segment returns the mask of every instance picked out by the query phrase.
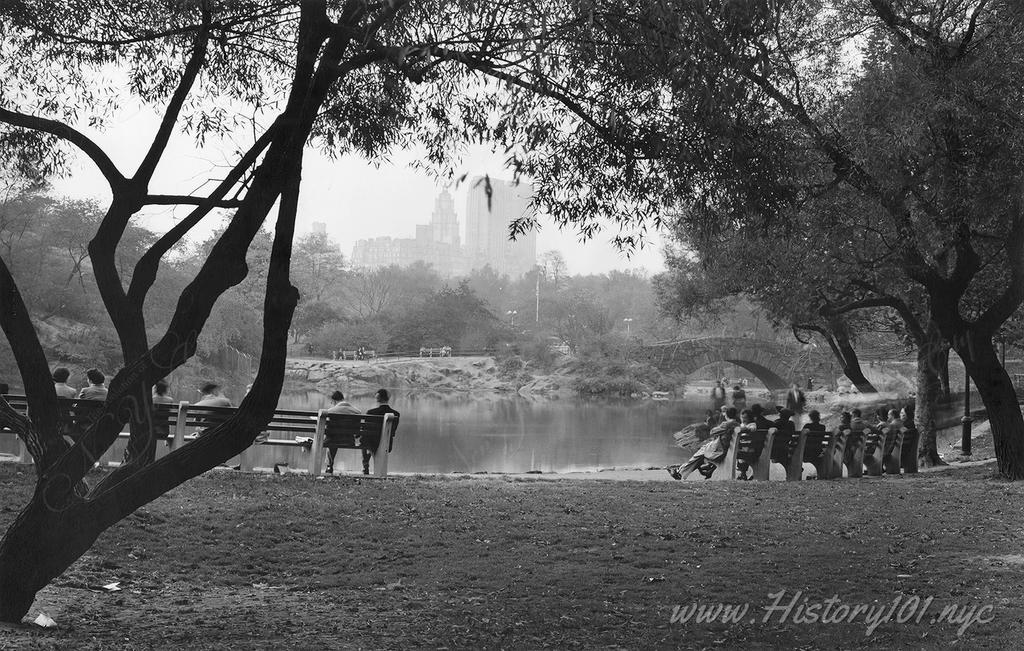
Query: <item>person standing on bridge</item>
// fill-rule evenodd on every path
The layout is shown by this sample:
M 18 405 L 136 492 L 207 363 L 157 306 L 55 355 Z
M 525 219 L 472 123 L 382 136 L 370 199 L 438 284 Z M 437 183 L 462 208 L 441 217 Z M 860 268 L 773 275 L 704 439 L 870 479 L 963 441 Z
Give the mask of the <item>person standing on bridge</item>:
M 791 385 L 786 397 L 786 403 L 785 407 L 794 414 L 793 419 L 796 427 L 800 428 L 803 422 L 803 415 L 806 408 L 806 398 L 804 393 L 794 381 Z
M 732 399 L 732 407 L 739 413 L 746 408 L 746 394 L 740 384 L 734 385 L 731 397 Z
M 712 408 L 716 412 L 720 410 L 722 406 L 724 406 L 726 402 L 726 390 L 721 380 L 718 380 L 713 388 L 711 392 Z

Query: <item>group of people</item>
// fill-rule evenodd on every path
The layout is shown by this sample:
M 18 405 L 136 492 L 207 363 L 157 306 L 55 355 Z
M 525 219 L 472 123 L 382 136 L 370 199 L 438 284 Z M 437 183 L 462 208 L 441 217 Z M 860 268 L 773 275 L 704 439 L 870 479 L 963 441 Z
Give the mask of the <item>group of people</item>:
M 728 404 L 740 411 L 746 408 L 747 399 L 745 390 L 746 380 L 742 380 L 732 386 L 731 393 L 726 390 L 728 381 L 724 378 L 717 381 L 711 392 L 712 411 L 717 412 Z M 788 391 L 786 401 L 786 408 L 797 414 L 802 414 L 806 405 L 806 399 L 804 391 L 794 382 Z M 810 378 L 807 385 L 810 386 Z
M 778 415 L 774 421 L 768 418 L 762 405 L 754 404 L 748 409 L 739 410 L 734 406 L 721 405 L 719 412 L 708 411 L 705 424 L 708 428 L 707 440 L 686 463 L 668 466 L 667 470 L 674 479 L 681 480 L 695 471 L 709 479 L 725 457 L 735 435 L 740 441 L 737 457 L 738 480 L 751 479 L 747 474 L 751 466 L 763 454 L 764 438 L 742 437 L 743 432 L 776 429 L 775 440 L 785 442 L 773 447 L 771 460 L 787 466 L 798 442 L 797 430 L 825 432 L 827 427 L 821 422 L 820 412 L 813 409 L 807 412 L 807 422 L 799 423 L 807 402 L 801 390 L 794 384 L 787 395 L 787 406 L 775 408 Z M 914 407 L 909 404 L 900 410 L 881 408 L 875 412 L 875 423 L 867 423 L 860 409 L 840 413 L 839 430 L 850 430 L 850 441 L 857 441 L 861 437 L 868 437 L 866 452 L 871 453 L 879 438 L 867 436 L 871 432 L 880 433 L 884 428 L 914 430 Z M 844 454 L 844 463 L 850 463 L 856 446 L 847 444 Z M 884 455 L 890 454 L 895 445 L 895 437 L 888 437 L 885 441 Z M 810 451 L 823 456 L 825 449 Z
M 87 385 L 78 390 L 68 384 L 71 375 L 69 369 L 65 367 L 56 367 L 52 373 L 55 391 L 59 398 L 78 399 L 89 399 L 104 400 L 107 395 L 107 389 L 105 385 L 105 376 L 99 369 L 91 368 L 86 371 Z
M 104 374 L 94 367 L 85 373 L 90 384 L 78 390 L 68 384 L 71 374 L 67 367 L 57 367 L 51 372 L 57 397 L 72 399 L 91 399 L 102 400 L 107 397 Z M 231 400 L 225 396 L 220 385 L 212 382 L 207 382 L 199 388 L 200 398 L 192 405 L 203 407 L 233 407 Z M 400 413 L 389 405 L 390 395 L 386 389 L 382 388 L 375 393 L 376 406 L 366 411 L 367 415 L 382 415 L 390 413 L 394 416 L 394 426 L 392 430 L 392 441 L 388 451 L 393 447 L 394 434 L 397 430 Z M 344 395 L 339 389 L 331 394 L 332 406 L 327 409 L 328 413 L 362 414 L 362 412 L 346 400 Z M 152 391 L 153 404 L 176 404 L 176 400 L 170 395 L 168 383 L 161 378 L 155 382 Z M 369 474 L 369 462 L 380 441 L 378 437 L 377 441 L 363 441 L 367 444 L 362 450 L 362 464 L 363 474 Z M 329 440 L 326 445 L 327 449 L 327 474 L 333 473 L 334 460 L 338 447 L 331 446 Z M 158 427 L 158 434 L 164 438 L 169 437 L 168 427 Z M 82 431 L 80 427 L 73 432 L 69 427 L 65 433 L 75 439 L 75 432 Z
M 366 415 L 380 415 L 391 414 L 395 417 L 388 452 L 391 452 L 400 417 L 400 413 L 389 405 L 390 397 L 388 390 L 381 387 L 375 394 L 376 406 L 366 411 Z M 346 400 L 342 391 L 336 390 L 331 394 L 332 406 L 326 410 L 330 413 L 353 414 L 362 414 L 362 412 Z M 369 475 L 369 462 L 380 443 L 379 434 L 373 441 L 363 441 L 362 454 L 362 471 L 364 475 Z M 334 460 L 339 447 L 331 445 L 330 438 L 324 443 L 327 450 L 327 466 L 325 472 L 333 475 Z
M 872 433 L 877 434 L 887 428 L 891 431 L 902 429 L 914 432 L 915 428 L 914 420 L 915 416 L 913 404 L 905 406 L 901 409 L 879 407 L 873 414 L 874 422 L 869 422 L 864 418 L 861 409 L 852 409 L 848 412 L 841 412 L 840 417 L 839 430 L 850 430 L 852 440 L 856 441 L 864 437 L 865 442 L 865 453 L 869 455 L 873 453 L 879 439 L 868 435 Z M 883 458 L 891 453 L 895 446 L 896 441 L 895 437 L 888 437 L 884 442 Z M 844 455 L 844 463 L 851 463 L 856 446 L 847 445 Z
M 726 455 L 735 435 L 758 430 L 776 429 L 776 436 L 795 443 L 796 425 L 793 419 L 796 413 L 787 407 L 777 407 L 777 420 L 768 419 L 763 405 L 756 403 L 740 411 L 734 406 L 723 405 L 717 414 L 709 410 L 706 423 L 709 427 L 707 440 L 686 463 L 668 466 L 667 470 L 674 479 L 681 480 L 695 471 L 709 480 Z M 747 437 L 746 444 L 737 451 L 737 469 L 740 473 L 739 479 L 749 479 L 747 473 L 752 463 L 760 457 L 765 441 Z M 815 409 L 808 413 L 809 421 L 803 428 L 824 431 L 824 426 L 820 422 L 820 413 Z M 786 458 L 772 458 L 785 464 L 792 452 L 792 445 L 780 446 Z

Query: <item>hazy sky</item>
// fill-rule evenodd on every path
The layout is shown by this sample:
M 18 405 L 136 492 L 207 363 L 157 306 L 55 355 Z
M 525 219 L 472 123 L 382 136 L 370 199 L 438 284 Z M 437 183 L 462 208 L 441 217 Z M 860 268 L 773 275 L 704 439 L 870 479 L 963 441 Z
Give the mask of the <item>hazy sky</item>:
M 348 257 L 356 240 L 379 236 L 414 237 L 416 225 L 428 223 L 440 186 L 428 173 L 410 168 L 413 153 L 398 152 L 391 162 L 378 167 L 354 155 L 333 161 L 313 151 L 305 157 L 297 233 L 309 233 L 313 221 L 326 222 L 328 234 L 339 243 Z M 644 269 L 653 274 L 663 270 L 660 239 L 655 239 L 629 259 L 608 242 L 616 234 L 610 229 L 583 245 L 573 232 L 560 231 L 542 217 L 543 228 L 538 232 L 538 254 L 555 248 L 563 253 L 571 273 L 601 273 L 616 269 Z M 220 178 L 225 170 L 217 168 L 230 160 L 223 152 L 247 148 L 250 141 L 235 143 L 216 141 L 199 150 L 189 138 L 178 133 L 171 142 L 150 189 L 155 193 L 192 192 L 208 178 Z M 124 174 L 132 174 L 156 128 L 156 117 L 145 108 L 126 111 L 110 122 L 104 133 L 82 128 L 104 148 Z M 69 177 L 53 183 L 57 192 L 77 197 L 109 198 L 105 181 L 89 160 L 79 157 Z M 471 151 L 462 170 L 470 178 L 488 173 L 495 178 L 511 179 L 500 158 L 481 147 Z M 464 238 L 466 184 L 451 189 Z M 170 209 L 157 209 L 148 226 L 157 229 L 168 228 L 174 216 Z M 202 235 L 216 224 L 212 219 Z M 186 211 L 178 209 L 179 218 Z

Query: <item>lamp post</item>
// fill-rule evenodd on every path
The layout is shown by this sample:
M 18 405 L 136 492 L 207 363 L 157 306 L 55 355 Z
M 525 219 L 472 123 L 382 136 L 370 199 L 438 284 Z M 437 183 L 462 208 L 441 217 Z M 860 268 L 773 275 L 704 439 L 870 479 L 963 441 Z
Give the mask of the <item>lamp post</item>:
M 630 325 L 633 320 L 634 319 L 628 317 L 623 319 L 626 325 L 627 331 L 627 337 L 629 337 L 630 333 Z
M 542 266 L 538 265 L 536 269 L 535 288 L 535 323 L 539 323 L 539 309 L 540 295 L 539 290 L 541 273 L 546 269 Z
M 510 310 L 505 313 L 510 317 L 510 326 L 514 328 L 514 322 L 515 316 L 518 312 L 515 310 Z
M 971 379 L 965 364 L 964 404 L 963 415 L 961 419 L 962 426 L 961 445 L 961 456 L 968 457 L 972 456 L 972 445 L 971 434 L 973 418 L 972 419 L 970 405 Z

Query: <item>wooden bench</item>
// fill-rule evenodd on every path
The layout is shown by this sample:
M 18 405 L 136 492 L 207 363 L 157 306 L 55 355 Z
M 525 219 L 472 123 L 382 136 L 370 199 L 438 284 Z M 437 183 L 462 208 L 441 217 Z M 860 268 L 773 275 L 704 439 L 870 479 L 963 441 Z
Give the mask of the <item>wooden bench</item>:
M 721 462 L 717 464 L 715 469 L 708 481 L 723 481 L 734 480 L 736 477 L 736 466 L 738 458 L 737 454 L 739 449 L 738 440 L 739 427 L 737 426 L 730 437 L 730 441 L 724 458 Z M 705 478 L 695 471 L 683 479 L 692 481 L 696 480 L 705 481 Z
M 844 442 L 842 461 L 840 468 L 840 473 L 845 465 L 847 476 L 857 478 L 862 477 L 864 468 L 864 458 L 866 438 L 865 437 L 866 431 L 854 432 L 848 428 L 842 431 Z
M 883 472 L 889 475 L 899 476 L 901 474 L 902 456 L 902 449 L 905 439 L 905 428 L 899 427 L 887 428 L 883 442 L 884 448 L 882 460 Z
M 881 476 L 883 473 L 883 457 L 885 445 L 885 441 L 890 429 L 886 427 L 880 430 L 872 428 L 864 430 L 865 439 L 864 458 L 864 474 L 868 476 Z
M 916 427 L 908 428 L 902 428 L 904 438 L 900 455 L 900 465 L 904 473 L 912 474 L 919 472 L 919 461 L 920 433 Z
M 799 481 L 802 477 L 802 452 L 800 434 L 780 436 L 778 428 L 772 428 L 741 432 L 741 445 L 744 451 L 751 451 L 747 456 L 751 471 L 751 478 L 760 481 L 768 481 L 770 477 L 771 463 L 778 463 L 783 466 L 786 474 L 786 481 Z M 753 456 L 752 450 L 761 447 L 760 454 Z
M 251 446 L 241 453 L 238 464 L 241 470 L 252 471 L 256 445 L 302 448 L 310 452 L 307 464 L 309 474 L 322 475 L 324 447 L 373 450 L 373 475 L 386 478 L 395 421 L 393 415 L 336 414 L 323 409 L 316 412 L 281 409 L 275 411 L 271 419 Z M 183 401 L 176 404 L 154 404 L 154 425 L 157 431 L 166 433 L 167 446 L 158 446 L 158 456 L 200 437 L 204 430 L 228 419 L 237 411 L 234 407 L 196 406 Z M 90 425 L 89 416 L 102 407 L 104 401 L 58 399 L 67 409 L 67 420 L 71 426 L 84 427 Z M 25 396 L 5 396 L 13 407 L 23 414 L 27 414 L 27 401 Z M 100 460 L 101 464 L 119 464 L 121 460 L 113 445 Z M 28 464 L 33 460 L 19 438 L 19 460 Z M 123 431 L 118 438 L 129 439 L 129 432 Z M 291 435 L 283 439 L 280 434 Z
M 865 455 L 864 460 L 865 474 L 869 476 L 894 475 L 900 475 L 903 457 L 902 453 L 906 431 L 906 428 L 884 427 L 879 430 L 872 430 L 868 431 L 865 442 Z
M 772 429 L 744 430 L 739 430 L 737 447 L 749 466 L 752 480 L 769 480 L 770 458 L 776 429 Z M 760 447 L 760 453 L 756 455 L 752 452 Z
M 787 480 L 790 476 L 802 478 L 804 462 L 814 466 L 818 479 L 831 479 L 841 475 L 842 449 L 837 457 L 837 449 L 840 444 L 840 438 L 837 433 L 826 430 L 811 430 L 804 428 L 798 434 L 798 440 L 793 453 L 790 466 L 787 470 Z

